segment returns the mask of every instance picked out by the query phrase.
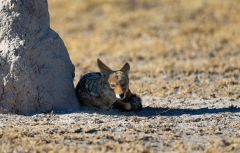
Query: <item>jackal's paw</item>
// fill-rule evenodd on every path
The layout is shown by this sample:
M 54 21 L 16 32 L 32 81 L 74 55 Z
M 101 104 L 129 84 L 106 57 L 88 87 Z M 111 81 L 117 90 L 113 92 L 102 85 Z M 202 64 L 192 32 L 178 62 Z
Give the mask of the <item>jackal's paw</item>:
M 131 104 L 130 103 L 126 103 L 125 102 L 124 107 L 126 110 L 130 110 L 131 108 Z
M 134 94 L 131 96 L 130 102 L 131 106 L 131 110 L 134 111 L 141 110 L 142 108 L 142 103 L 141 99 L 138 95 Z

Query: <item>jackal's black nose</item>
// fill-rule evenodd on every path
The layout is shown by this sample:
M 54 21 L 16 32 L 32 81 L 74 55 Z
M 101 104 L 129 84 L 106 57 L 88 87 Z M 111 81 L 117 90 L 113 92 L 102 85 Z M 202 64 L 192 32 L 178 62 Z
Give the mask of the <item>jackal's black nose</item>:
M 124 97 L 124 94 L 122 94 L 118 95 L 122 98 Z

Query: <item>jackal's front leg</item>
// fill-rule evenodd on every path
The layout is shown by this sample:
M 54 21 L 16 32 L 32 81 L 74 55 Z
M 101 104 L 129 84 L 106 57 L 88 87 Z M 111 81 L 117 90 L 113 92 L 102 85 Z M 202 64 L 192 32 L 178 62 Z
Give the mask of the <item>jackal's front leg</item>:
M 131 108 L 131 104 L 129 102 L 125 102 L 118 100 L 113 104 L 114 108 L 125 110 L 130 110 Z

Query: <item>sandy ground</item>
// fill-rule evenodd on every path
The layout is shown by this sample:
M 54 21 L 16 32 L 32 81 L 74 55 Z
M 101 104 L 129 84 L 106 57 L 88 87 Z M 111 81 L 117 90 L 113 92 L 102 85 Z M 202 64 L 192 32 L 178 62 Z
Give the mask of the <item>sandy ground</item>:
M 230 101 L 226 99 L 217 98 L 213 100 L 192 100 L 190 101 L 182 99 L 171 100 L 154 97 L 144 96 L 142 98 L 144 107 L 142 111 L 136 112 L 123 112 L 116 110 L 100 110 L 92 108 L 82 107 L 79 112 L 64 114 L 53 112 L 49 114 L 38 114 L 31 116 L 9 115 L 0 115 L 0 148 L 7 152 L 22 152 L 25 146 L 26 152 L 37 150 L 49 152 L 62 152 L 66 151 L 79 152 L 240 152 L 240 124 L 239 120 L 240 114 L 240 104 L 236 101 Z M 29 149 L 28 141 L 33 144 Z
M 131 64 L 130 77 L 130 89 L 142 97 L 144 107 L 142 111 L 136 112 L 123 112 L 116 110 L 101 110 L 83 107 L 77 112 L 72 113 L 56 112 L 28 116 L 0 114 L 0 153 L 23 152 L 34 152 L 38 153 L 45 152 L 61 153 L 72 152 L 159 152 L 203 152 L 207 153 L 214 152 L 232 152 L 236 153 L 240 152 L 240 81 L 239 77 L 240 71 L 240 30 L 239 32 L 240 22 L 238 14 L 240 14 L 240 3 L 235 0 L 193 0 L 114 0 L 48 0 L 51 26 L 62 38 L 68 50 L 71 59 L 76 69 L 74 82 L 75 86 L 81 75 L 98 70 L 96 63 L 98 57 L 112 69 L 120 69 L 126 61 Z

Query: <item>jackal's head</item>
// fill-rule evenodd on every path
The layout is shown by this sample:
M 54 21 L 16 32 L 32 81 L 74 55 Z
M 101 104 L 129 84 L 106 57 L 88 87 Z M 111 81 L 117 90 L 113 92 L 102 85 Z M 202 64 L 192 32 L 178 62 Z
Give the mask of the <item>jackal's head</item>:
M 114 92 L 117 99 L 122 100 L 125 98 L 129 88 L 129 80 L 128 75 L 130 68 L 130 66 L 127 62 L 120 70 L 114 71 L 112 70 L 108 67 L 100 60 L 98 58 L 97 62 L 98 66 L 103 77 L 103 80 L 105 80 L 107 85 L 108 85 L 109 89 Z

